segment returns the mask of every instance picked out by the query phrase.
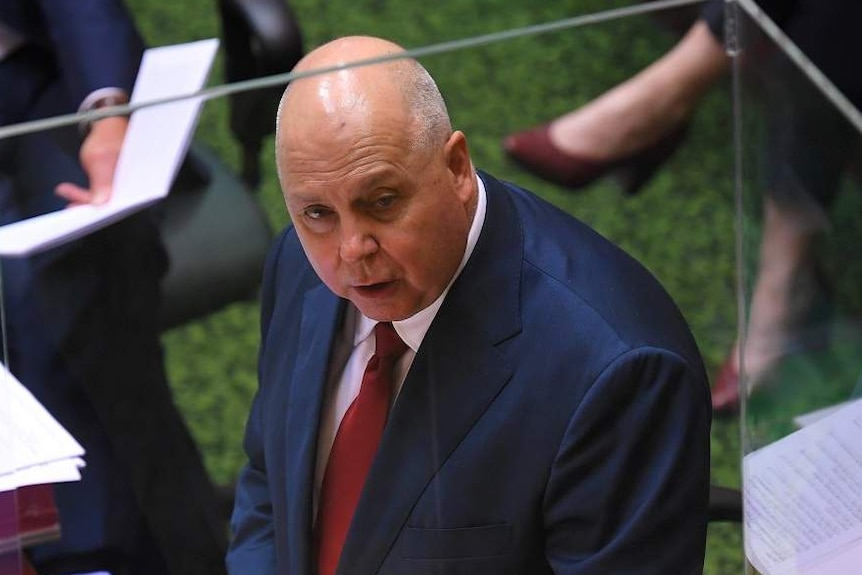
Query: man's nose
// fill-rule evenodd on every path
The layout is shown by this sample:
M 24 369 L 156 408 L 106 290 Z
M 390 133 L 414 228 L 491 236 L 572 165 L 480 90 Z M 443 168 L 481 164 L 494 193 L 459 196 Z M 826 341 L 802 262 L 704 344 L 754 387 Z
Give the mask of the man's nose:
M 340 256 L 342 260 L 348 263 L 354 263 L 360 261 L 377 251 L 379 246 L 374 236 L 366 230 L 356 226 L 343 227 L 340 248 Z

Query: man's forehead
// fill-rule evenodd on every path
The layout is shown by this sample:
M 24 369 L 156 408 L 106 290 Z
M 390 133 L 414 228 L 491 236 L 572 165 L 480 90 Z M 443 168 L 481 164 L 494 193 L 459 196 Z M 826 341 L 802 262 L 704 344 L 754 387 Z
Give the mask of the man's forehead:
M 415 124 L 410 113 L 397 97 L 380 97 L 365 92 L 339 93 L 329 90 L 330 86 L 323 82 L 315 92 L 315 97 L 308 106 L 297 100 L 290 114 L 281 118 L 280 143 L 283 153 L 302 160 L 313 160 L 318 157 L 326 158 L 350 153 L 352 148 L 372 150 L 376 147 L 389 146 L 408 147 Z
M 402 89 L 387 72 L 377 69 L 370 69 L 380 65 L 340 70 L 296 80 L 286 94 L 288 108 L 296 115 L 303 117 L 313 114 L 333 115 L 347 113 L 371 113 L 376 106 L 385 110 L 397 105 L 402 98 L 401 93 Z
M 351 203 L 364 201 L 383 189 L 401 189 L 406 173 L 390 164 L 379 163 L 366 170 L 354 170 L 343 177 L 333 178 L 328 174 L 291 173 L 286 177 L 283 195 L 290 206 L 300 206 L 319 203 L 329 203 L 338 198 Z

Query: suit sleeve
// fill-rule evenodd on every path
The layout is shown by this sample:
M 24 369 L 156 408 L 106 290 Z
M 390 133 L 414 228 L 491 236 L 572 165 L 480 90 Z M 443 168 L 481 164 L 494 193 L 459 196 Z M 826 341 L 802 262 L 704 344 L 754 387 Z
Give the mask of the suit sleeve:
M 545 553 L 555 573 L 569 575 L 634 575 L 701 574 L 704 559 L 709 481 L 709 435 L 711 414 L 707 387 L 701 370 L 689 366 L 683 358 L 666 351 L 648 348 L 630 351 L 613 362 L 596 381 L 572 417 L 553 464 L 544 503 L 547 532 Z
M 143 51 L 143 43 L 126 8 L 120 0 L 37 0 L 40 4 L 49 37 L 54 49 L 64 81 L 75 104 L 79 104 L 91 93 L 100 88 L 115 87 L 131 92 Z
M 231 521 L 232 538 L 226 561 L 230 575 L 276 575 L 276 550 L 271 496 L 264 452 L 264 410 L 266 389 L 259 388 L 253 402 L 246 428 L 244 447 L 248 460 L 239 477 L 234 510 Z M 277 263 L 286 234 L 282 234 L 275 243 L 267 259 L 262 283 L 261 302 L 261 356 L 265 353 L 266 338 L 272 313 L 276 291 Z
M 226 560 L 228 571 L 231 575 L 276 575 L 276 561 L 272 505 L 263 454 L 261 423 L 261 399 L 259 393 L 253 405 L 246 432 L 245 447 L 249 460 L 239 476 L 234 512 L 231 521 L 232 539 Z

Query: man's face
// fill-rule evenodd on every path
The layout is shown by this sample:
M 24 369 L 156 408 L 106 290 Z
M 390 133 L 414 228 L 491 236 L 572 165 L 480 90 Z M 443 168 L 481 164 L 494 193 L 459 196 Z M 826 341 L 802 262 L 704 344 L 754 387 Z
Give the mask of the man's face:
M 364 315 L 380 321 L 406 319 L 431 304 L 449 283 L 462 259 L 475 206 L 475 181 L 463 135 L 456 131 L 445 144 L 430 150 L 411 150 L 403 123 L 377 127 L 360 138 L 336 130 L 337 134 L 310 134 L 283 147 L 279 157 L 285 201 L 303 247 L 316 273 L 334 293 L 353 302 Z

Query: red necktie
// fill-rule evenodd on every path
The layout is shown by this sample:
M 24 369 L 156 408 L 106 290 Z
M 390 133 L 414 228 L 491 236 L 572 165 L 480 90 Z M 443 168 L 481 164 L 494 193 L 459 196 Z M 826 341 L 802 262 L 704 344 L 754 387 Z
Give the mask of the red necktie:
M 368 362 L 363 377 L 359 394 L 347 410 L 339 426 L 326 467 L 320 493 L 317 526 L 318 548 L 318 575 L 334 575 L 349 526 L 386 423 L 394 385 L 393 369 L 398 359 L 406 350 L 407 346 L 396 333 L 391 323 L 378 323 L 374 328 L 376 343 L 375 353 Z

